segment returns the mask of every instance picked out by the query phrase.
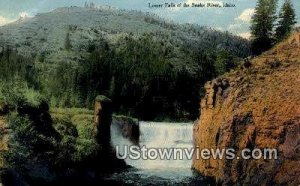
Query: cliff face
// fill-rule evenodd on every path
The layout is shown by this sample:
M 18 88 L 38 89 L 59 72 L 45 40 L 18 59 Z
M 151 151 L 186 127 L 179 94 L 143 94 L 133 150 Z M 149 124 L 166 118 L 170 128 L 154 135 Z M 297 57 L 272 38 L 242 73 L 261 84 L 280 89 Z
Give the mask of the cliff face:
M 255 149 L 274 148 L 278 150 L 278 160 L 251 159 L 247 160 L 239 159 L 230 160 L 222 159 L 217 160 L 211 159 L 206 160 L 202 159 L 197 159 L 194 155 L 193 168 L 207 176 L 212 176 L 226 184 L 238 183 L 251 184 L 287 184 L 296 185 L 300 184 L 300 82 L 300 53 L 299 32 L 297 32 L 288 40 L 278 45 L 273 49 L 250 61 L 246 61 L 240 69 L 233 71 L 206 84 L 206 95 L 201 101 L 201 116 L 194 128 L 194 144 L 201 149 L 205 148 L 214 149 L 234 148 L 238 155 L 244 148 Z

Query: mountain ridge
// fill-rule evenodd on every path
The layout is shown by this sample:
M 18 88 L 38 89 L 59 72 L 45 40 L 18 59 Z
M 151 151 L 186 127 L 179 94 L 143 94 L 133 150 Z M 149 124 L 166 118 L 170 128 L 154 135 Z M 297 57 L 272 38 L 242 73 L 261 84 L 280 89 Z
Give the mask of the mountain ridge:
M 21 19 L 15 22 L 0 27 L 0 42 L 5 45 L 8 45 L 17 49 L 22 53 L 49 53 L 56 52 L 63 49 L 66 35 L 69 31 L 71 40 L 73 43 L 73 50 L 78 51 L 86 51 L 90 42 L 99 41 L 96 39 L 102 36 L 113 42 L 119 37 L 125 34 L 141 35 L 145 33 L 160 33 L 167 36 L 172 39 L 176 37 L 181 43 L 185 40 L 190 42 L 190 46 L 197 45 L 202 42 L 204 46 L 217 47 L 211 45 L 210 39 L 215 39 L 214 43 L 218 43 L 224 45 L 218 47 L 226 47 L 226 41 L 214 38 L 218 35 L 222 37 L 226 37 L 230 40 L 237 43 L 233 45 L 240 45 L 239 48 L 247 48 L 247 40 L 243 39 L 239 37 L 217 31 L 204 27 L 186 24 L 182 25 L 171 23 L 151 14 L 135 11 L 131 11 L 103 8 L 61 7 L 47 13 L 40 13 L 33 17 Z M 237 53 L 239 51 L 235 49 Z

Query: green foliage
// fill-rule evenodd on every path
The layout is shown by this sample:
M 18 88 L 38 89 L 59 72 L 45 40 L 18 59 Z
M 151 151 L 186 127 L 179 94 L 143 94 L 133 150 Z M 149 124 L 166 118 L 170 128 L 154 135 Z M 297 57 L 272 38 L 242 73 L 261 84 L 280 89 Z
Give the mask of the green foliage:
M 76 152 L 73 157 L 74 162 L 80 162 L 88 158 L 93 158 L 97 152 L 98 148 L 98 145 L 95 140 L 91 139 L 82 138 L 78 138 L 76 144 Z
M 60 167 L 63 167 L 73 162 L 73 156 L 76 152 L 75 146 L 76 142 L 76 138 L 74 136 L 68 135 L 63 135 L 61 142 L 59 145 L 59 149 L 60 149 L 57 156 L 55 160 L 55 164 Z
M 258 0 L 255 10 L 255 13 L 252 20 L 251 30 L 252 36 L 252 44 L 251 48 L 254 55 L 258 55 L 272 47 L 274 43 L 279 42 L 286 38 L 292 31 L 293 27 L 296 23 L 296 18 L 295 11 L 292 4 L 291 0 L 285 0 L 285 1 L 279 13 L 279 16 L 276 16 L 276 12 L 277 0 Z M 278 18 L 278 23 L 275 28 L 275 22 Z
M 71 33 L 67 32 L 64 45 L 65 50 L 69 51 L 72 47 L 70 39 L 70 34 Z
M 139 37 L 135 37 L 131 35 L 127 35 L 118 39 L 115 44 L 110 44 L 106 39 L 101 39 L 99 43 L 95 43 L 89 57 L 80 63 L 68 62 L 59 63 L 49 75 L 46 79 L 50 79 L 45 85 L 43 91 L 49 97 L 51 97 L 51 106 L 56 107 L 83 107 L 92 108 L 97 95 L 101 94 L 112 99 L 116 110 L 119 114 L 130 115 L 148 120 L 167 117 L 178 119 L 195 119 L 198 114 L 198 102 L 201 88 L 205 82 L 227 71 L 235 66 L 236 58 L 231 50 L 219 46 L 219 50 L 201 50 L 187 49 L 189 46 L 184 47 L 171 45 L 168 38 L 162 41 L 154 34 L 145 34 Z
M 35 161 L 39 161 L 42 160 L 48 162 L 48 164 L 52 164 L 54 157 L 55 148 L 59 142 L 59 138 L 57 134 L 51 125 L 51 119 L 52 118 L 48 117 L 46 108 L 42 102 L 37 106 L 34 107 L 29 105 L 26 103 L 21 103 L 16 107 L 18 107 L 17 112 L 11 113 L 9 117 L 9 126 L 11 130 L 9 134 L 9 151 L 5 155 L 5 162 L 6 166 L 20 170 L 26 169 L 27 166 Z
M 60 114 L 68 116 L 70 118 L 71 118 L 76 115 L 93 115 L 95 111 L 84 108 L 62 108 L 52 107 L 50 110 L 51 114 L 53 115 Z
M 292 2 L 289 0 L 285 0 L 285 1 L 280 11 L 279 16 L 278 26 L 277 26 L 275 35 L 276 37 L 276 41 L 279 42 L 286 38 L 291 32 L 293 27 L 296 23 L 296 18 L 295 11 L 293 7 Z
M 31 88 L 29 88 L 26 82 L 22 82 L 22 80 L 15 79 L 17 80 L 14 82 L 8 82 L 10 83 L 4 82 L 0 83 L 0 98 L 3 102 L 8 104 L 9 106 L 13 108 L 17 108 L 17 106 L 25 103 L 33 107 L 39 106 L 44 100 L 46 103 L 46 99 L 39 93 Z
M 52 113 L 52 119 L 49 114 L 47 105 L 45 105 L 45 101 L 40 94 L 33 90 L 22 87 L 14 86 L 15 90 L 19 92 L 10 92 L 14 98 L 5 99 L 9 105 L 14 105 L 9 102 L 13 100 L 16 105 L 15 112 L 10 113 L 9 124 L 11 131 L 9 138 L 9 151 L 4 154 L 5 160 L 5 165 L 10 168 L 15 168 L 22 171 L 36 161 L 41 161 L 46 162 L 50 166 L 61 167 L 80 162 L 93 157 L 97 154 L 99 148 L 93 137 L 93 111 L 85 109 L 76 109 L 78 108 L 67 109 L 55 108 L 51 109 Z M 5 96 L 9 94 L 0 94 Z M 5 89 L 11 91 L 10 89 Z
M 252 46 L 251 46 L 253 54 L 257 55 L 271 48 L 272 45 L 274 40 L 273 35 L 273 30 L 276 19 L 276 12 L 277 0 L 258 0 L 257 4 L 255 8 L 255 13 L 252 20 L 251 30 L 252 38 L 253 36 Z
M 238 65 L 237 60 L 234 56 L 228 53 L 228 52 L 224 50 L 217 52 L 217 58 L 215 64 L 215 68 L 217 75 L 221 75 L 229 71 L 229 70 L 234 68 Z
M 93 111 L 91 110 L 76 108 L 67 109 L 57 108 L 51 108 L 51 114 L 53 118 L 54 124 L 53 124 L 56 129 L 60 134 L 62 136 L 62 140 L 59 146 L 60 151 L 56 159 L 56 164 L 63 166 L 66 164 L 81 162 L 87 159 L 94 157 L 97 153 L 99 147 L 93 137 Z
M 76 142 L 75 149 L 76 147 L 76 152 L 73 156 L 73 158 L 75 162 L 79 162 L 86 159 L 94 157 L 99 149 L 100 148 L 96 141 L 93 137 L 93 117 L 85 116 L 74 117 L 73 119 L 74 125 L 76 125 L 76 128 L 78 132 L 78 139 L 77 137 Z
M 22 56 L 17 53 L 18 52 L 14 50 L 7 46 L 6 47 L 2 47 L 2 52 L 0 52 L 0 79 L 4 82 L 9 83 L 13 83 L 17 81 L 28 82 L 29 87 L 32 88 L 39 88 L 38 85 L 39 85 L 38 78 L 38 73 L 31 58 Z
M 54 54 L 44 53 L 37 55 L 34 60 L 20 56 L 13 51 L 8 49 L 2 53 L 2 65 L 0 69 L 6 76 L 0 76 L 6 83 L 11 82 L 12 90 L 6 97 L 10 103 L 17 104 L 19 95 L 27 95 L 26 99 L 34 105 L 38 104 L 39 96 L 34 94 L 36 90 L 49 101 L 51 107 L 72 108 L 72 107 L 93 108 L 94 102 L 97 95 L 104 95 L 112 100 L 117 113 L 136 117 L 147 120 L 170 118 L 177 120 L 195 119 L 198 115 L 199 100 L 204 83 L 209 80 L 227 71 L 235 66 L 236 56 L 246 57 L 248 53 L 247 46 L 244 41 L 234 38 L 229 34 L 222 34 L 214 31 L 210 34 L 199 32 L 200 29 L 185 24 L 184 29 L 189 32 L 193 32 L 198 37 L 204 37 L 208 40 L 201 39 L 201 43 L 196 40 L 190 41 L 183 40 L 180 42 L 171 35 L 159 33 L 152 33 L 135 36 L 131 34 L 123 35 L 117 39 L 113 43 L 101 37 L 96 41 L 89 41 L 88 53 L 80 52 L 80 59 L 74 51 L 60 51 Z M 25 84 L 26 93 L 19 88 L 16 84 Z M 58 60 L 57 56 L 64 56 L 65 61 Z M 68 45 L 70 37 L 67 33 L 66 40 Z M 168 27 L 166 22 L 158 23 Z M 7 86 L 3 89 L 10 90 Z M 20 66 L 20 62 L 25 63 Z M 70 58 L 67 56 L 75 56 Z
M 31 124 L 30 120 L 26 117 L 19 117 L 15 115 L 13 115 L 10 119 L 10 126 L 13 132 L 13 133 L 10 138 L 10 149 L 5 156 L 5 161 L 6 159 L 5 165 L 8 167 L 18 167 L 22 169 L 23 169 L 26 163 L 26 160 L 33 156 L 33 145 L 36 144 L 37 140 L 37 134 L 32 125 Z

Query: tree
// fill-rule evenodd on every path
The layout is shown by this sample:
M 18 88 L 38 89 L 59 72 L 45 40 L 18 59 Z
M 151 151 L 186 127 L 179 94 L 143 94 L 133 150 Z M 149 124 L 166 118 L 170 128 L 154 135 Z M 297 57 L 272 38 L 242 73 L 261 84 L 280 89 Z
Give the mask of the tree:
M 273 32 L 274 24 L 276 20 L 276 14 L 277 0 L 258 0 L 258 2 L 255 8 L 255 13 L 252 20 L 252 24 L 250 28 L 251 29 L 252 39 L 252 43 L 251 47 L 253 55 L 258 55 L 267 50 L 271 48 L 274 40 L 273 37 Z
M 70 36 L 69 32 L 68 32 L 65 39 L 65 45 L 64 43 L 65 50 L 70 50 L 72 46 L 71 45 Z
M 278 26 L 277 26 L 275 35 L 277 43 L 278 42 L 279 42 L 286 38 L 291 32 L 293 27 L 296 23 L 295 19 L 296 19 L 295 11 L 292 4 L 290 0 L 285 0 L 285 1 L 280 11 L 279 16 Z
M 234 56 L 229 53 L 229 52 L 225 50 L 221 50 L 219 51 L 218 51 L 214 65 L 215 69 L 216 72 L 218 76 L 223 74 L 233 68 L 236 67 Z
M 84 5 L 85 8 L 88 8 L 89 6 L 87 0 Z
M 92 1 L 90 4 L 90 8 L 93 9 L 95 8 L 95 5 Z

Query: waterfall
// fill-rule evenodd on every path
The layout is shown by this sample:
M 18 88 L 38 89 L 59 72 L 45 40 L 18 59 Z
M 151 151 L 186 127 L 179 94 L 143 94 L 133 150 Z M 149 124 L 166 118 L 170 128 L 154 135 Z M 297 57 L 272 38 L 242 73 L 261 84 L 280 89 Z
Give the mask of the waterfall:
M 148 150 L 149 148 L 160 149 L 166 149 L 171 150 L 172 148 L 183 149 L 192 149 L 193 145 L 192 140 L 193 125 L 190 123 L 177 123 L 155 122 L 140 122 L 140 147 L 145 146 Z M 144 170 L 158 170 L 167 169 L 171 170 L 182 169 L 190 169 L 191 165 L 191 159 L 188 159 L 184 154 L 183 159 L 177 159 L 171 158 L 170 160 L 158 158 L 159 159 L 143 159 L 133 160 L 129 158 L 125 159 L 126 163 L 136 168 Z M 126 152 L 124 147 L 132 145 L 130 141 L 122 137 L 119 130 L 117 130 L 116 126 L 112 125 L 111 130 L 112 144 L 114 147 L 118 146 L 120 154 L 124 153 Z

